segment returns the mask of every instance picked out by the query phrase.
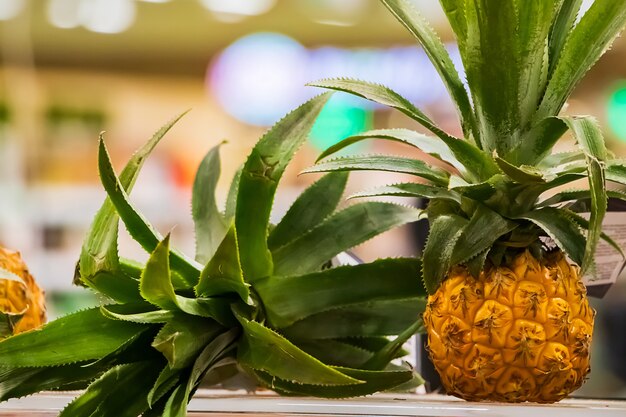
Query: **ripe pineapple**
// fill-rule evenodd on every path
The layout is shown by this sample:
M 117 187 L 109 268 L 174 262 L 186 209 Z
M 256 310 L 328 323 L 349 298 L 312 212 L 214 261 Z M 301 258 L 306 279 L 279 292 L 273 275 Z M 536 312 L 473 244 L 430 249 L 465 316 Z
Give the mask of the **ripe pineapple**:
M 39 327 L 45 323 L 46 314 L 44 294 L 28 270 L 19 253 L 0 247 L 0 314 L 4 320 L 0 326 L 0 337 L 5 337 Z
M 83 246 L 76 280 L 110 301 L 99 307 L 54 320 L 40 330 L 0 340 L 0 401 L 50 389 L 87 389 L 63 410 L 60 416 L 186 416 L 187 403 L 203 379 L 208 385 L 221 383 L 239 372 L 282 394 L 339 397 L 364 395 L 397 387 L 418 386 L 424 381 L 409 368 L 389 363 L 402 354 L 402 345 L 420 325 L 426 293 L 416 278 L 421 262 L 412 258 L 383 259 L 359 265 L 328 268 L 329 261 L 339 253 L 395 226 L 418 220 L 422 214 L 417 209 L 384 202 L 362 202 L 337 211 L 347 180 L 347 173 L 329 173 L 303 192 L 275 226 L 269 223 L 274 195 L 285 168 L 306 137 L 329 93 L 311 99 L 279 122 L 260 139 L 232 184 L 224 212 L 217 209 L 214 192 L 220 172 L 219 147 L 210 151 L 200 165 L 192 193 L 192 212 L 196 233 L 196 254 L 194 260 L 170 247 L 169 235 L 163 238 L 133 206 L 128 194 L 145 159 L 174 122 L 167 125 L 133 156 L 119 176 L 114 172 L 104 141 L 100 141 L 99 170 L 108 198 L 97 214 Z M 117 247 L 118 220 L 150 255 L 145 265 L 119 257 Z
M 404 196 L 427 198 L 430 232 L 422 257 L 422 277 L 430 295 L 424 315 L 430 354 L 448 393 L 469 400 L 554 402 L 560 400 L 582 384 L 589 370 L 589 350 L 593 329 L 593 311 L 589 306 L 581 276 L 595 273 L 594 252 L 600 237 L 624 253 L 600 228 L 607 208 L 607 196 L 626 199 L 625 193 L 606 190 L 606 181 L 626 185 L 626 161 L 611 158 L 595 118 L 559 116 L 571 91 L 612 42 L 626 22 L 626 1 L 596 0 L 578 21 L 580 0 L 440 0 L 457 39 L 469 89 L 465 87 L 442 42 L 408 0 L 380 0 L 418 40 L 445 83 L 459 114 L 464 137 L 456 137 L 440 129 L 427 115 L 390 88 L 373 83 L 349 79 L 322 80 L 311 85 L 353 94 L 395 108 L 425 127 L 429 135 L 406 129 L 373 130 L 347 139 L 325 151 L 320 160 L 355 142 L 375 138 L 400 142 L 419 149 L 445 163 L 445 168 L 432 167 L 421 161 L 400 156 L 362 155 L 325 159 L 305 172 L 364 170 L 394 171 L 423 178 L 423 182 L 395 184 L 360 193 L 355 197 Z M 580 150 L 563 153 L 552 153 L 553 146 L 569 129 Z M 556 192 L 556 188 L 587 178 L 589 187 Z M 589 219 L 578 213 L 590 212 Z
M 449 393 L 470 400 L 522 401 L 551 402 L 563 398 L 582 384 L 589 370 L 589 351 L 593 328 L 594 310 L 589 307 L 585 288 L 580 279 L 577 268 L 569 264 L 560 250 L 547 254 L 540 263 L 527 249 L 512 259 L 510 264 L 487 268 L 476 279 L 463 267 L 453 268 L 435 293 L 430 296 L 424 318 L 428 331 L 430 356 L 441 375 L 443 383 Z

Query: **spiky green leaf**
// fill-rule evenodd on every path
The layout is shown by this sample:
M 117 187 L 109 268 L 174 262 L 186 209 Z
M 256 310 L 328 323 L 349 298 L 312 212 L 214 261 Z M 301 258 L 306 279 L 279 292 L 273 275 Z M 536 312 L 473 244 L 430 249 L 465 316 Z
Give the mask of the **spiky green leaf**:
M 529 131 L 524 134 L 522 139 L 518 141 L 515 147 L 505 155 L 505 159 L 510 162 L 516 164 L 527 164 L 533 166 L 541 162 L 544 158 L 549 157 L 550 153 L 554 146 L 567 130 L 567 127 L 557 119 L 553 118 L 547 118 L 532 126 Z
M 177 295 L 176 300 L 177 306 L 184 312 L 190 315 L 195 316 L 214 319 L 220 324 L 227 327 L 236 325 L 236 321 L 231 311 L 230 306 L 233 300 L 228 297 L 195 297 L 193 298 Z
M 562 51 L 557 62 L 540 105 L 536 113 L 535 121 L 540 121 L 548 117 L 558 114 L 575 87 L 582 78 L 608 48 L 626 23 L 626 2 L 611 0 L 596 0 L 582 18 L 567 38 Z
M 426 153 L 451 165 L 465 176 L 476 180 L 485 179 L 499 172 L 492 158 L 470 143 L 466 141 L 449 137 L 439 138 L 432 137 L 407 129 L 381 129 L 365 132 L 345 139 L 329 148 L 318 157 L 318 161 L 348 146 L 361 141 L 375 138 L 404 143 L 419 149 Z
M 158 368 L 148 361 L 123 365 L 112 368 L 101 377 L 90 385 L 88 389 L 64 408 L 59 417 L 119 416 L 124 417 L 136 417 L 148 408 L 146 397 L 151 385 L 144 382 L 156 379 L 158 374 Z
M 580 268 L 584 275 L 594 263 L 595 251 L 602 232 L 602 223 L 607 210 L 608 202 L 607 198 L 605 174 L 605 166 L 608 155 L 603 136 L 601 131 L 595 120 L 589 117 L 575 118 L 565 117 L 561 119 L 572 131 L 581 149 L 586 156 L 588 176 L 591 199 L 591 207 L 589 225 L 584 258 Z M 626 20 L 626 8 L 624 17 Z
M 534 223 L 546 232 L 546 233 L 576 264 L 581 265 L 585 255 L 586 240 L 578 225 L 565 211 L 550 207 L 545 207 L 525 214 L 519 218 L 528 220 Z
M 189 398 L 184 384 L 179 384 L 181 385 L 176 386 L 168 399 L 163 412 L 163 417 L 185 417 L 187 414 L 187 405 Z
M 389 338 L 385 337 L 353 337 L 351 338 L 341 338 L 337 340 L 340 342 L 351 345 L 370 352 L 376 352 L 384 348 L 389 342 Z M 408 352 L 403 355 L 404 356 L 408 355 Z
M 467 35 L 467 24 L 465 12 L 465 0 L 440 0 L 440 3 L 455 34 L 458 39 L 465 39 Z
M 234 219 L 236 209 L 237 201 L 237 197 L 239 186 L 239 182 L 242 174 L 243 166 L 236 171 L 236 172 L 231 182 L 227 196 L 224 213 L 224 217 L 226 220 L 228 222 Z
M 115 304 L 102 306 L 100 308 L 102 315 L 108 318 L 118 320 L 128 321 L 136 323 L 148 324 L 157 323 L 165 323 L 173 318 L 176 313 L 172 311 L 164 310 L 156 310 L 150 305 L 146 306 L 144 301 L 144 303 Z
M 200 380 L 207 370 L 211 368 L 228 350 L 232 350 L 235 346 L 233 344 L 238 334 L 239 329 L 235 328 L 216 336 L 202 351 L 195 360 L 189 374 L 186 378 L 185 383 L 182 383 L 175 388 L 171 394 L 164 408 L 163 417 L 187 417 L 187 404 L 192 394 L 199 384 Z
M 624 185 L 626 185 L 626 160 L 614 160 L 608 162 L 606 169 L 606 179 L 609 181 Z
M 438 138 L 434 137 L 408 129 L 377 129 L 360 133 L 360 134 L 348 137 L 342 140 L 328 148 L 319 155 L 316 161 L 317 162 L 346 148 L 347 147 L 365 140 L 380 139 L 392 141 L 406 144 L 421 150 L 426 153 L 459 169 L 463 169 L 445 143 Z
M 363 364 L 363 369 L 376 370 L 384 370 L 394 358 L 397 357 L 397 354 L 411 337 L 421 329 L 423 328 L 423 323 L 421 318 L 417 320 L 410 326 L 398 335 L 395 339 L 391 341 L 384 347 L 373 355 L 367 362 Z
M 225 351 L 234 347 L 232 343 L 237 335 L 237 329 L 233 329 L 218 336 L 205 347 L 203 351 L 199 354 L 192 367 L 191 372 L 187 378 L 186 384 L 181 384 L 176 387 L 169 398 L 164 408 L 163 417 L 187 417 L 187 405 L 192 395 L 206 371 L 221 358 Z
M 165 310 L 177 310 L 176 295 L 172 284 L 171 277 L 169 254 L 170 250 L 169 247 L 170 235 L 168 234 L 156 247 L 150 256 L 140 280 L 140 290 L 142 297 L 151 303 Z
M 397 335 L 417 320 L 423 312 L 425 307 L 425 298 L 417 297 L 415 298 L 397 299 L 367 302 L 316 314 L 300 321 L 289 327 L 280 331 L 289 338 L 299 340 L 308 339 L 331 339 L 351 337 L 368 337 L 391 336 Z M 332 326 L 327 325 L 332 322 Z
M 159 243 L 151 255 L 145 268 L 141 278 L 140 288 L 142 296 L 149 302 L 165 310 L 174 311 L 182 311 L 188 314 L 203 317 L 213 318 L 223 325 L 229 325 L 235 322 L 230 311 L 230 300 L 222 298 L 195 297 L 191 298 L 176 294 L 172 282 L 172 276 L 169 261 L 169 235 Z M 240 278 L 239 284 L 245 289 L 235 288 L 233 284 L 237 282 L 235 276 L 235 281 L 231 280 L 227 288 L 221 288 L 229 291 L 236 289 L 242 290 L 247 301 L 247 289 Z M 232 259 L 216 258 L 216 263 L 229 261 Z M 235 234 L 233 229 L 230 237 L 234 238 Z
M 582 4 L 582 0 L 561 0 L 556 18 L 551 31 L 549 41 L 549 73 L 552 74 L 557 63 L 566 41 L 574 26 L 575 21 Z
M 273 250 L 288 243 L 317 226 L 333 213 L 339 203 L 345 189 L 348 177 L 348 173 L 342 172 L 335 172 L 326 175 L 316 182 L 302 193 L 292 205 L 281 220 L 272 230 L 269 235 L 268 242 L 269 248 Z
M 453 265 L 452 262 L 453 250 L 455 245 L 469 221 L 461 216 L 450 214 L 436 217 L 430 224 L 430 229 L 428 239 L 422 256 L 423 268 L 422 272 L 425 286 L 429 293 L 434 293 L 445 276 Z
M 272 257 L 267 242 L 269 220 L 275 192 L 279 181 L 287 165 L 297 150 L 305 141 L 320 111 L 330 96 L 328 93 L 312 99 L 287 115 L 270 129 L 259 141 L 253 149 L 244 166 L 239 183 L 236 213 L 236 223 L 242 268 L 245 279 L 249 282 L 271 275 L 273 271 Z M 249 211 L 254 207 L 254 215 Z
M 624 259 L 626 259 L 626 255 L 620 245 L 609 236 L 605 233 L 601 233 L 601 238 L 617 251 Z M 590 226 L 590 222 L 583 217 L 577 214 L 572 212 L 568 212 L 568 215 L 582 228 L 589 231 Z
M 313 396 L 327 398 L 343 398 L 367 395 L 392 388 L 409 381 L 416 376 L 414 373 L 408 370 L 388 371 L 367 371 L 338 367 L 332 368 L 352 377 L 364 382 L 357 385 L 350 385 L 338 387 L 334 386 L 311 385 L 301 384 L 280 379 L 275 378 L 266 372 L 259 371 L 253 372 L 267 387 L 285 395 Z
M 174 369 L 170 368 L 169 364 L 166 364 L 161 371 L 148 394 L 147 399 L 150 409 L 158 401 L 176 386 L 180 380 L 182 371 L 178 369 Z
M 451 175 L 449 189 L 463 196 L 480 202 L 484 202 L 491 198 L 496 192 L 495 184 L 505 181 L 505 176 L 499 173 L 488 180 L 478 183 L 471 184 L 464 181 L 459 181 L 459 177 Z
M 104 371 L 103 367 L 85 366 L 85 363 L 78 363 L 59 367 L 12 368 L 0 367 L 0 401 L 5 401 L 11 398 L 17 398 L 43 391 L 65 389 L 68 387 L 85 386 L 90 383 L 100 375 Z
M 349 198 L 375 197 L 382 196 L 391 196 L 414 197 L 433 199 L 442 199 L 461 204 L 461 195 L 453 191 L 438 187 L 416 183 L 402 183 L 379 187 L 373 189 L 360 192 L 353 194 Z
M 101 137 L 99 146 L 98 163 L 101 180 L 111 202 L 112 202 L 130 234 L 146 251 L 152 252 L 163 238 L 133 206 L 130 202 L 126 193 L 113 169 L 106 145 Z M 187 259 L 184 255 L 172 250 L 170 254 L 173 269 L 179 272 L 185 283 L 180 284 L 194 285 L 197 282 L 200 272 L 199 266 L 192 260 Z
M 574 201 L 579 202 L 577 201 L 591 200 L 591 194 L 590 190 L 567 190 L 558 193 L 542 201 L 538 205 L 538 207 L 554 206 L 565 202 Z M 626 200 L 626 193 L 622 191 L 607 190 L 607 197 L 619 199 Z
M 221 169 L 220 164 L 219 145 L 210 150 L 203 159 L 196 173 L 192 191 L 192 215 L 194 222 L 196 246 L 196 260 L 202 264 L 206 264 L 212 257 L 227 231 L 227 225 L 225 220 L 217 207 L 215 196 L 216 189 L 220 174 Z
M 238 350 L 238 357 L 239 363 L 255 370 L 267 372 L 271 376 L 300 384 L 329 385 L 343 385 L 360 384 L 359 380 L 350 377 L 324 364 L 298 348 L 285 338 L 277 333 L 257 322 L 247 320 L 244 316 L 238 315 L 243 330 L 243 334 L 240 340 Z
M 195 289 L 195 293 L 201 297 L 208 297 L 227 294 L 233 292 L 239 295 L 241 299 L 247 302 L 249 297 L 249 290 L 247 285 L 244 281 L 239 255 L 239 251 L 236 232 L 234 223 L 233 223 L 217 249 L 214 256 L 206 265 L 201 274 L 200 279 Z
M 545 183 L 546 181 L 544 178 L 543 173 L 534 167 L 526 166 L 516 166 L 499 157 L 496 157 L 496 162 L 501 171 L 514 181 L 522 184 Z
M 123 303 L 132 302 L 137 302 L 142 300 L 139 290 L 139 281 L 131 277 L 120 269 L 111 272 L 104 270 L 95 273 L 94 275 L 84 278 L 88 285 L 99 293 L 117 302 Z
M 145 327 L 137 324 L 105 318 L 100 312 L 98 307 L 69 315 L 48 323 L 40 329 L 20 334 L 0 341 L 0 362 L 7 367 L 23 367 L 54 366 L 89 360 L 98 359 L 116 350 L 128 340 L 143 331 Z M 49 348 L 54 345 L 54 349 Z
M 474 115 L 466 90 L 445 47 L 435 32 L 409 1 L 401 0 L 382 0 L 382 2 L 419 42 L 442 79 L 452 98 L 457 108 L 465 136 L 475 138 L 476 143 L 480 144 L 479 135 L 475 122 Z
M 78 267 L 82 280 L 88 285 L 92 284 L 99 272 L 107 272 L 115 276 L 119 266 L 119 259 L 117 251 L 118 224 L 119 218 L 110 199 L 106 198 L 102 206 L 97 213 L 87 233 L 82 247 Z M 146 159 L 164 136 L 184 114 L 183 113 L 159 129 L 148 142 L 135 152 L 120 174 L 120 182 L 126 191 L 130 192 Z M 106 279 L 106 275 L 98 278 Z
M 544 158 L 539 162 L 538 167 L 540 169 L 551 169 L 555 167 L 578 162 L 585 162 L 585 156 L 583 152 L 578 150 L 574 151 L 553 153 Z
M 326 364 L 334 366 L 342 366 L 354 368 L 360 368 L 366 361 L 372 357 L 372 352 L 366 350 L 356 346 L 338 340 L 330 339 L 312 340 L 308 340 L 296 341 L 297 346 L 309 354 L 320 360 Z
M 384 171 L 408 174 L 413 175 L 427 179 L 438 185 L 447 186 L 449 174 L 442 169 L 430 166 L 421 160 L 387 155 L 361 155 L 353 156 L 341 157 L 322 162 L 302 171 L 304 173 L 369 170 L 372 171 Z
M 371 263 L 352 266 L 344 266 L 310 274 L 288 277 L 271 277 L 256 283 L 255 288 L 264 303 L 267 317 L 273 327 L 281 328 L 286 327 L 313 314 L 363 302 L 385 299 L 425 296 L 420 277 L 421 262 L 415 258 L 380 259 Z
M 419 220 L 422 214 L 420 210 L 414 208 L 383 202 L 365 202 L 356 204 L 336 213 L 312 230 L 273 252 L 275 267 L 275 275 L 284 276 L 301 274 L 316 271 L 337 254 L 360 244 L 394 227 Z
M 506 219 L 499 214 L 483 205 L 479 205 L 469 222 L 462 230 L 461 234 L 456 242 L 451 259 L 451 265 L 463 263 L 477 256 L 492 246 L 497 239 L 510 232 L 517 227 L 516 223 Z
M 481 271 L 483 273 L 486 260 L 491 248 L 485 250 L 471 259 L 466 262 L 466 265 L 470 274 L 474 277 L 479 278 Z
M 467 32 L 465 37 L 458 38 L 460 50 L 477 114 L 477 122 L 481 131 L 482 148 L 487 151 L 497 150 L 499 155 L 506 155 L 519 141 L 523 130 L 530 121 L 536 109 L 547 80 L 547 39 L 553 19 L 554 3 L 545 1 L 527 2 L 521 0 L 501 1 L 478 0 L 465 3 L 464 8 Z
M 327 79 L 308 84 L 308 85 L 318 87 L 349 93 L 389 107 L 397 109 L 419 123 L 440 138 L 446 137 L 454 138 L 435 125 L 433 121 L 406 99 L 396 92 L 389 88 L 382 85 L 364 81 L 344 78 L 340 79 Z
M 169 365 L 172 369 L 182 369 L 192 364 L 196 357 L 208 343 L 212 339 L 224 329 L 214 321 L 200 318 L 193 316 L 181 315 L 169 321 L 160 331 L 152 344 L 153 347 L 164 355 L 168 361 Z

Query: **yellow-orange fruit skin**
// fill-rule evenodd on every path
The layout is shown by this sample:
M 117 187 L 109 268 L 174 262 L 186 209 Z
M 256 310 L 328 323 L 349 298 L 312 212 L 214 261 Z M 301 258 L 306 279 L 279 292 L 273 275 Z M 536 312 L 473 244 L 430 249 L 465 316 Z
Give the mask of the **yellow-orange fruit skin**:
M 21 281 L 6 279 L 0 279 L 0 312 L 7 313 L 23 313 L 22 317 L 15 325 L 12 329 L 12 334 L 16 334 L 39 327 L 45 323 L 46 319 L 46 310 L 44 293 L 36 283 L 22 259 L 19 253 L 0 247 L 0 268 L 4 269 L 19 277 Z
M 490 268 L 482 272 L 478 279 L 473 278 L 464 267 L 455 267 L 434 294 L 430 296 L 424 314 L 424 322 L 427 330 L 429 353 L 444 387 L 449 394 L 471 401 L 531 402 L 550 403 L 560 400 L 581 386 L 590 370 L 589 361 L 595 311 L 589 306 L 585 288 L 581 281 L 578 268 L 569 264 L 560 250 L 549 254 L 540 262 L 527 251 L 516 256 L 511 264 Z

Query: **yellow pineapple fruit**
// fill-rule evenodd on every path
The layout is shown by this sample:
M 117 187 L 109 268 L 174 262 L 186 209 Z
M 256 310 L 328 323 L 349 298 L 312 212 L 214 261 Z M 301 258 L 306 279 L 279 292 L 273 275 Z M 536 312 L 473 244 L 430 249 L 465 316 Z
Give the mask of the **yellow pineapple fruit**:
M 423 317 L 427 328 L 430 355 L 448 393 L 470 400 L 494 400 L 511 402 L 522 401 L 551 402 L 561 399 L 580 386 L 589 371 L 589 349 L 592 337 L 594 310 L 589 307 L 585 288 L 580 279 L 577 266 L 570 266 L 560 250 L 550 254 L 541 263 L 528 251 L 523 251 L 510 264 L 487 268 L 477 280 L 463 267 L 454 268 L 439 289 L 430 297 Z
M 28 270 L 19 253 L 0 247 L 0 312 L 4 319 L 0 324 L 0 337 L 5 337 L 36 328 L 44 324 L 46 320 L 46 312 L 44 294 Z
M 576 85 L 609 47 L 626 23 L 626 1 L 595 0 L 584 13 L 580 1 L 548 0 L 439 0 L 456 37 L 465 75 L 461 76 L 446 47 L 409 0 L 380 0 L 420 43 L 441 77 L 457 109 L 460 123 L 457 136 L 443 130 L 427 114 L 392 89 L 375 83 L 344 78 L 317 81 L 315 86 L 346 92 L 394 108 L 421 125 L 429 134 L 408 129 L 378 129 L 350 137 L 324 151 L 318 164 L 305 172 L 364 170 L 390 171 L 421 177 L 421 182 L 398 183 L 359 193 L 355 197 L 404 196 L 424 198 L 430 230 L 422 256 L 422 278 L 430 296 L 424 317 L 432 358 L 448 393 L 464 398 L 478 400 L 555 402 L 580 386 L 589 370 L 589 349 L 593 328 L 593 312 L 589 307 L 581 276 L 597 274 L 593 258 L 600 237 L 624 255 L 622 249 L 608 236 L 602 234 L 602 224 L 607 208 L 607 197 L 626 199 L 625 192 L 607 191 L 606 182 L 626 186 L 626 160 L 614 158 L 607 149 L 597 121 L 589 116 L 565 116 L 560 113 Z M 436 167 L 407 156 L 353 155 L 324 159 L 347 146 L 372 137 L 403 143 L 441 161 Z M 565 153 L 553 153 L 554 144 L 567 132 L 576 140 L 577 148 Z M 577 186 L 580 179 L 588 179 L 588 186 L 557 192 L 561 186 Z

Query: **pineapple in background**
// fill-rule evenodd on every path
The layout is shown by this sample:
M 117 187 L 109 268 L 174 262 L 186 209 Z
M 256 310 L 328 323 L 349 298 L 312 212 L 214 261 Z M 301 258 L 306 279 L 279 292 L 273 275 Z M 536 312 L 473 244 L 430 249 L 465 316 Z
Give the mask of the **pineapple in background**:
M 626 22 L 626 1 L 596 0 L 582 17 L 580 0 L 440 0 L 455 34 L 466 73 L 469 95 L 442 42 L 408 0 L 381 0 L 384 5 L 418 39 L 440 75 L 458 110 L 464 138 L 457 138 L 443 131 L 425 114 L 393 90 L 373 83 L 348 79 L 323 80 L 312 85 L 349 93 L 395 108 L 428 129 L 430 136 L 405 129 L 374 130 L 347 139 L 322 153 L 319 163 L 305 172 L 328 172 L 354 170 L 378 170 L 413 174 L 426 182 L 396 184 L 360 193 L 356 197 L 403 196 L 427 198 L 430 233 L 423 254 L 422 278 L 430 295 L 424 317 L 430 354 L 448 393 L 469 400 L 556 402 L 581 386 L 588 372 L 594 313 L 588 303 L 582 276 L 595 273 L 594 254 L 600 237 L 624 254 L 611 238 L 602 233 L 602 223 L 607 207 L 607 196 L 625 199 L 626 194 L 606 190 L 606 181 L 626 186 L 626 161 L 611 158 L 596 120 L 589 116 L 577 117 L 560 116 L 560 112 L 575 86 L 612 43 Z M 432 167 L 419 160 L 393 156 L 369 155 L 323 159 L 351 144 L 372 137 L 399 142 L 418 148 L 447 164 L 447 169 Z M 555 144 L 568 130 L 577 141 L 578 149 L 567 153 L 551 153 Z M 556 188 L 587 178 L 589 186 L 555 193 Z
M 0 323 L 0 339 L 9 336 L 40 327 L 46 320 L 46 313 L 44 293 L 39 287 L 28 270 L 19 253 L 0 247 L 0 315 L 2 319 Z

